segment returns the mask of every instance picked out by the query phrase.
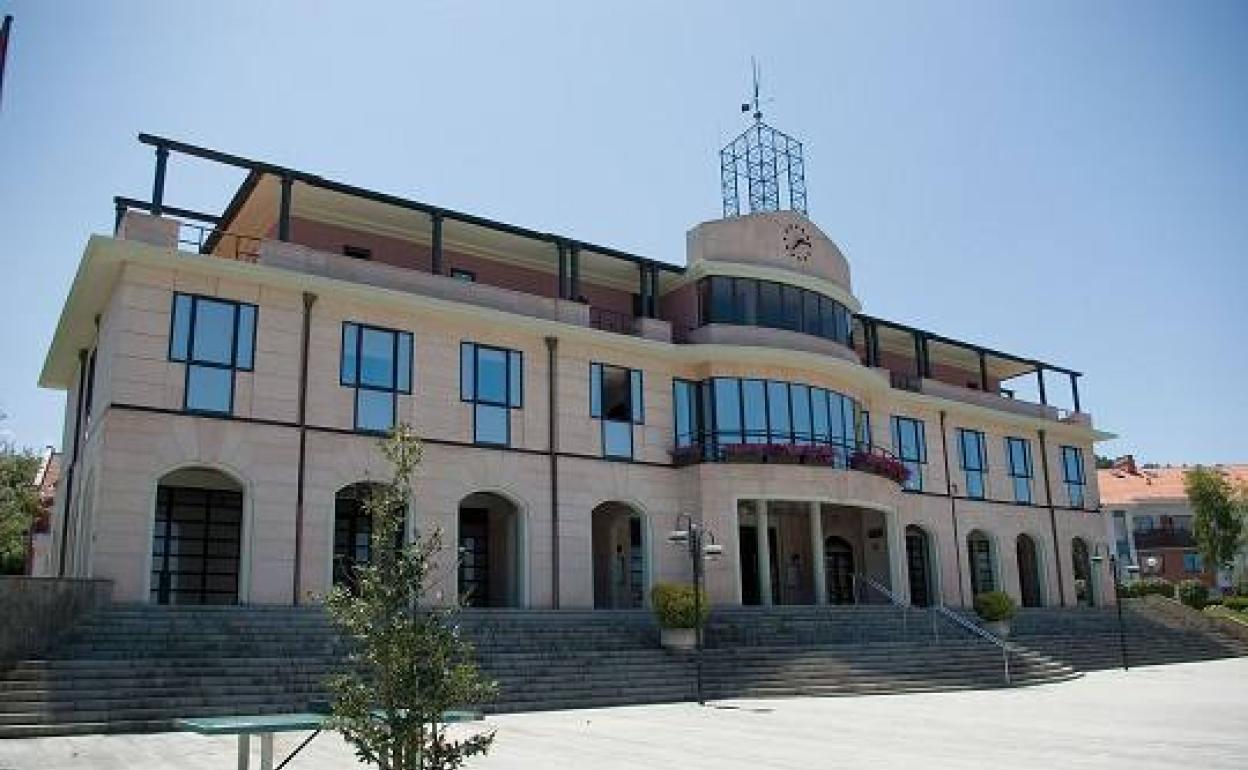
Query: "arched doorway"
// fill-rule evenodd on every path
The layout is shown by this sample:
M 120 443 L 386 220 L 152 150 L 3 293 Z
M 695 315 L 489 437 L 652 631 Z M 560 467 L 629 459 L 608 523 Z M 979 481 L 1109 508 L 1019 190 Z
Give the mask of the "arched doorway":
M 469 495 L 461 501 L 458 514 L 458 541 L 459 555 L 458 588 L 461 605 L 469 607 L 523 607 L 523 578 L 524 573 L 523 522 L 518 507 L 498 494 L 483 492 Z
M 849 542 L 839 536 L 828 536 L 824 542 L 824 558 L 825 580 L 828 600 L 829 604 L 851 604 L 855 602 L 854 591 L 854 560 L 853 549 Z
M 336 493 L 332 562 L 332 579 L 334 585 L 342 585 L 355 589 L 354 571 L 356 567 L 368 564 L 371 558 L 372 518 L 366 507 L 367 502 L 377 485 L 366 481 L 345 486 Z
M 1072 539 L 1071 550 L 1077 603 L 1081 606 L 1092 606 L 1096 603 L 1093 594 L 1091 562 L 1087 543 L 1081 538 L 1077 537 Z
M 910 603 L 915 606 L 926 607 L 932 605 L 934 595 L 933 576 L 930 537 L 924 529 L 915 525 L 908 525 L 905 531 L 906 561 L 909 581 Z
M 646 554 L 643 520 L 639 513 L 625 503 L 607 502 L 596 507 L 591 514 L 594 592 L 594 608 L 599 609 L 616 609 L 639 608 L 644 606 L 647 577 Z
M 991 541 L 982 531 L 974 530 L 967 535 L 968 557 L 968 566 L 973 597 L 979 594 L 997 590 L 996 572 L 994 564 L 995 560 Z
M 1035 540 L 1027 534 L 1020 534 L 1016 541 L 1016 555 L 1021 599 L 1023 607 L 1040 607 L 1043 603 L 1040 574 L 1040 565 Z
M 242 485 L 219 471 L 205 468 L 186 468 L 166 474 L 158 483 L 151 552 L 150 600 L 160 604 L 236 604 L 239 598 L 242 551 L 243 509 L 244 498 Z

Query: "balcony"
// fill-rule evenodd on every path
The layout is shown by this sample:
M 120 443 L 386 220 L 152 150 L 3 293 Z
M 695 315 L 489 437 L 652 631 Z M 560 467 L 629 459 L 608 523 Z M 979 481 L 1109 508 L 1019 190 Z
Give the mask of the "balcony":
M 1137 550 L 1169 548 L 1195 548 L 1196 544 L 1193 534 L 1187 530 L 1169 530 L 1160 529 L 1148 531 L 1137 531 L 1133 535 Z
M 815 466 L 857 471 L 888 479 L 899 485 L 904 484 L 909 475 L 908 469 L 888 451 L 862 443 L 844 446 L 817 444 L 760 443 L 719 443 L 705 444 L 697 442 L 673 449 L 670 453 L 674 465 L 681 467 L 705 462 L 751 464 L 796 465 Z

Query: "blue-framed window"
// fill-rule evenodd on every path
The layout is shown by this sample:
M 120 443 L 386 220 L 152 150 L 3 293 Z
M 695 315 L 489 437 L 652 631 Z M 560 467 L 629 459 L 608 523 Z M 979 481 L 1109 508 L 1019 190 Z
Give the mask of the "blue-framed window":
M 519 351 L 465 341 L 461 343 L 461 401 L 473 404 L 474 418 L 474 443 L 493 446 L 510 446 L 510 410 L 523 408 L 523 354 Z
M 892 416 L 892 434 L 894 451 L 898 459 L 906 466 L 910 473 L 903 486 L 907 490 L 922 491 L 923 487 L 924 466 L 927 460 L 924 423 L 917 419 L 899 416 Z
M 679 448 L 687 448 L 701 443 L 703 440 L 700 422 L 700 411 L 698 407 L 699 386 L 697 382 L 679 379 L 673 379 L 674 430 L 674 447 Z
M 1083 453 L 1081 449 L 1073 446 L 1062 446 L 1060 450 L 1064 479 L 1070 506 L 1076 508 L 1083 508 L 1085 500 L 1086 479 L 1084 467 Z
M 619 459 L 632 459 L 634 454 L 633 425 L 644 424 L 643 371 L 594 362 L 590 364 L 590 416 L 600 420 L 602 435 L 602 453 L 604 457 Z
M 175 292 L 173 299 L 170 340 L 168 357 L 172 361 L 185 363 L 184 409 L 189 412 L 212 414 L 232 414 L 236 371 L 252 371 L 254 364 L 257 307 L 252 304 Z
M 1018 503 L 1029 503 L 1033 502 L 1032 483 L 1034 477 L 1030 441 L 1026 439 L 1015 437 L 1005 437 L 1005 446 L 1008 463 L 1008 468 L 1013 490 L 1014 501 Z
M 724 324 L 778 328 L 822 337 L 847 345 L 852 344 L 853 315 L 844 305 L 826 296 L 807 289 L 760 279 L 715 276 L 701 279 L 698 284 L 699 306 L 699 325 Z
M 411 394 L 413 337 L 411 333 L 345 321 L 342 327 L 342 351 L 340 367 L 340 384 L 355 390 L 353 423 L 355 430 L 372 433 L 386 433 L 393 430 L 396 420 L 398 394 Z
M 1197 574 L 1204 571 L 1204 563 L 1203 556 L 1197 552 L 1184 552 L 1183 557 L 1183 569 L 1185 573 L 1193 574 Z
M 987 460 L 986 455 L 986 446 L 984 434 L 980 431 L 968 429 L 958 429 L 958 438 L 961 462 L 961 466 L 964 471 L 966 487 L 965 492 L 966 497 L 973 499 L 986 499 Z

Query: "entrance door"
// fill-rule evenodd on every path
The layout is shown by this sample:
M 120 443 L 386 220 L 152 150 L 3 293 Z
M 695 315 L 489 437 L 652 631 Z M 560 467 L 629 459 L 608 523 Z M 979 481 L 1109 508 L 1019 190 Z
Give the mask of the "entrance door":
M 353 492 L 338 494 L 335 505 L 335 521 L 333 563 L 333 581 L 335 585 L 347 585 L 354 593 L 355 587 L 355 567 L 369 563 L 370 558 L 372 518 L 366 512 L 359 496 Z
M 908 527 L 905 535 L 907 564 L 911 604 L 925 608 L 931 605 L 930 573 L 928 539 L 926 533 L 916 527 Z
M 460 522 L 459 543 L 460 557 L 458 581 L 461 601 L 465 606 L 476 607 L 489 606 L 489 558 L 488 513 L 487 509 L 462 508 L 460 512 Z
M 839 537 L 832 536 L 825 539 L 824 554 L 825 579 L 829 604 L 851 604 L 856 602 L 853 593 L 854 560 L 852 548 L 848 542 Z
M 1023 607 L 1040 607 L 1042 603 L 1039 579 L 1039 565 L 1035 544 L 1030 536 L 1024 534 L 1018 536 L 1016 550 L 1021 598 Z
M 742 605 L 760 605 L 761 599 L 758 565 L 758 529 L 752 526 L 740 526 L 739 531 L 739 560 L 741 580 Z M 780 595 L 777 534 L 776 528 L 769 527 L 768 543 L 771 584 L 772 604 L 780 604 Z
M 242 494 L 236 491 L 183 487 L 159 486 L 152 546 L 151 598 L 159 604 L 237 604 L 241 541 Z

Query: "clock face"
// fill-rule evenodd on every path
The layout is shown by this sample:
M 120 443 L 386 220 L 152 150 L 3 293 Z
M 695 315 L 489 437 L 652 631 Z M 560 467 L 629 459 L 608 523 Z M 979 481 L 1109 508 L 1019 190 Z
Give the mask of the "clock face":
M 807 262 L 811 256 L 813 245 L 811 237 L 806 227 L 797 223 L 791 223 L 784 226 L 782 233 L 782 245 L 785 253 L 799 262 Z

